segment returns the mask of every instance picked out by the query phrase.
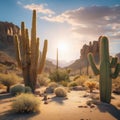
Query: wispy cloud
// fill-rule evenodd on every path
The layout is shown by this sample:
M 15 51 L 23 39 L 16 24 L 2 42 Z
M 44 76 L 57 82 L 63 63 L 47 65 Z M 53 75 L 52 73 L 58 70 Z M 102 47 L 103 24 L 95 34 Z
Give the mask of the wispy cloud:
M 17 1 L 17 3 L 18 5 L 22 5 L 22 2 L 21 1 Z
M 37 4 L 31 3 L 33 4 L 24 5 L 24 8 L 29 10 L 33 10 L 34 9 L 39 13 L 50 15 L 52 15 L 56 13 L 50 9 L 46 8 L 47 4 Z
M 40 18 L 51 22 L 59 22 L 61 23 L 66 22 L 71 25 L 72 25 L 73 29 L 72 29 L 75 33 L 94 36 L 95 35 L 101 35 L 105 34 L 114 39 L 118 39 L 120 36 L 120 32 L 119 34 L 120 28 L 120 5 L 116 5 L 118 6 L 111 6 L 113 7 L 107 6 L 97 6 L 85 7 L 81 7 L 78 9 L 65 11 L 65 12 L 59 15 L 55 16 L 44 16 Z

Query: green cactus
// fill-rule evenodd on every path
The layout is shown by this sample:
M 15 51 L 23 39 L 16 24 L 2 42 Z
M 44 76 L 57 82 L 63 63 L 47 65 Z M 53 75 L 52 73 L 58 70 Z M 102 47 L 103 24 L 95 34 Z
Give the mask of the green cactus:
M 31 41 L 29 38 L 28 31 L 29 30 L 25 28 L 25 26 L 24 22 L 21 22 L 21 32 L 20 41 L 18 37 L 18 36 L 15 35 L 14 40 L 15 47 L 16 53 L 16 57 L 18 64 L 19 68 L 21 68 L 23 73 L 23 75 L 25 86 L 27 86 L 31 87 L 32 91 L 34 92 L 36 84 L 37 78 L 37 74 L 40 74 L 42 72 L 45 62 L 47 50 L 47 46 L 48 42 L 47 40 L 44 41 L 44 45 L 42 54 L 40 57 L 39 44 L 39 38 L 36 38 L 36 12 L 34 9 L 33 12 L 32 22 L 31 37 Z
M 109 50 L 109 42 L 107 37 L 103 36 L 102 36 L 98 39 L 100 39 L 100 69 L 99 71 L 95 64 L 92 53 L 89 53 L 88 55 L 88 59 L 92 69 L 95 75 L 100 75 L 99 85 L 100 87 L 100 100 L 103 102 L 110 103 L 111 99 L 112 85 L 112 79 L 116 78 L 118 75 L 120 71 L 120 63 L 118 63 L 118 61 L 117 57 L 113 58 L 110 61 Z M 115 70 L 113 73 L 112 70 L 113 72 L 112 68 L 116 69 Z

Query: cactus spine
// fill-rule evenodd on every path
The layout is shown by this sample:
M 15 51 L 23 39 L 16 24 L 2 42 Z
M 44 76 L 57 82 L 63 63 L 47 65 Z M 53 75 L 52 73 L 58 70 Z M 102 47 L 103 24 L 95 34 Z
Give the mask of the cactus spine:
M 14 40 L 15 47 L 16 51 L 16 57 L 18 64 L 18 66 L 22 69 L 23 75 L 25 86 L 30 86 L 32 88 L 33 92 L 34 92 L 36 84 L 37 78 L 37 74 L 40 74 L 42 72 L 45 62 L 47 50 L 47 46 L 48 42 L 47 40 L 44 41 L 44 45 L 43 50 L 41 57 L 38 55 L 40 55 L 39 46 L 39 38 L 36 38 L 36 12 L 34 9 L 33 11 L 32 23 L 31 36 L 31 41 L 29 38 L 28 31 L 29 30 L 25 28 L 25 26 L 24 22 L 21 22 L 21 36 L 20 40 L 18 40 L 18 36 L 15 35 Z
M 89 53 L 88 55 L 88 59 L 93 71 L 95 75 L 100 75 L 99 85 L 100 87 L 100 100 L 103 102 L 110 103 L 111 99 L 112 85 L 112 78 L 116 78 L 118 75 L 120 71 L 120 63 L 118 63 L 118 59 L 115 57 L 116 58 L 112 58 L 111 62 L 110 60 L 109 51 L 109 42 L 107 37 L 103 36 L 102 36 L 98 39 L 100 39 L 100 69 L 99 71 L 94 62 L 94 61 L 92 53 Z M 112 72 L 112 68 L 116 69 L 114 70 L 116 71 Z

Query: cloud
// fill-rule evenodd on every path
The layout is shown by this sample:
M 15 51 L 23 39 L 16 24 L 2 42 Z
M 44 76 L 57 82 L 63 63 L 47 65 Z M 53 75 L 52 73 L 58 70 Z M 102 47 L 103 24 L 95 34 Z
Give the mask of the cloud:
M 21 1 L 17 1 L 17 3 L 18 5 L 22 5 L 22 2 Z
M 55 12 L 50 9 L 46 8 L 44 8 L 48 5 L 46 4 L 37 4 L 31 3 L 33 4 L 24 5 L 24 8 L 29 10 L 33 10 L 34 9 L 39 13 L 51 15 L 55 14 Z
M 51 16 L 50 17 L 44 16 L 40 18 L 51 22 L 58 22 L 63 23 L 65 22 L 71 25 L 72 27 L 72 31 L 78 34 L 87 35 L 95 36 L 104 35 L 102 34 L 110 36 L 112 39 L 116 39 L 120 38 L 120 32 L 119 34 L 120 28 L 120 5 L 116 5 L 118 6 L 111 6 L 113 7 L 107 6 L 97 6 L 83 7 L 77 8 L 79 9 L 64 11 L 66 12 L 59 14 L 61 15 Z

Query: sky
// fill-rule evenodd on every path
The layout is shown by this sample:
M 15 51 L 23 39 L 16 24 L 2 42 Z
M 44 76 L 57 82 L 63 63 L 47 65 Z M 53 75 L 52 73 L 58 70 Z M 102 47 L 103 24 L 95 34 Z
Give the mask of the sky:
M 26 23 L 26 26 L 30 31 L 31 27 L 32 10 L 36 8 L 37 14 L 37 36 L 40 37 L 40 43 L 41 45 L 40 50 L 42 50 L 43 43 L 46 38 L 48 41 L 48 47 L 47 58 L 54 59 L 56 59 L 56 52 L 58 47 L 59 59 L 59 60 L 70 61 L 80 58 L 80 50 L 84 44 L 88 44 L 90 42 L 88 41 L 98 40 L 98 39 L 100 35 L 104 35 L 108 37 L 110 42 L 110 54 L 113 55 L 120 52 L 120 0 L 66 0 L 0 0 L 0 21 L 6 21 L 11 22 L 19 26 L 19 28 L 22 20 Z

